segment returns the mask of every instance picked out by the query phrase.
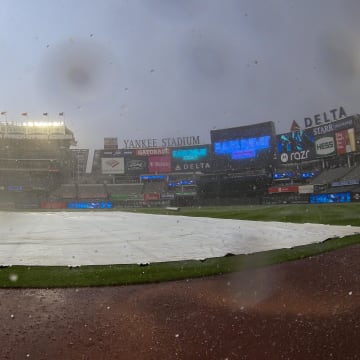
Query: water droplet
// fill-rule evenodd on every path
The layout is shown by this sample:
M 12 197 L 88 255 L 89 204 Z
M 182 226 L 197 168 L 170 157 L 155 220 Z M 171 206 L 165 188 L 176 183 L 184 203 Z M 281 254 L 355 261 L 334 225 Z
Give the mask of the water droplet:
M 18 279 L 18 275 L 16 274 L 10 274 L 9 276 L 9 280 L 13 282 L 16 282 Z
M 350 297 L 352 295 L 352 291 L 349 291 L 348 295 L 349 293 Z

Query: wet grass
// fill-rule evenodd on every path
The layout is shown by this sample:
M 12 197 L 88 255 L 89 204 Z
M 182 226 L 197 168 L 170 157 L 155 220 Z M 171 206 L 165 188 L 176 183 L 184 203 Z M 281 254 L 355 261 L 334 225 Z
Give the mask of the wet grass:
M 0 268 L 0 287 L 5 288 L 16 287 L 20 288 L 29 287 L 41 288 L 64 287 L 99 286 L 123 285 L 177 280 L 221 274 L 301 259 L 340 248 L 360 243 L 360 235 L 355 235 L 342 238 L 331 239 L 321 243 L 295 247 L 291 249 L 280 249 L 246 255 L 229 256 L 218 258 L 207 259 L 203 261 L 184 261 L 155 263 L 143 266 L 131 265 L 83 266 L 79 267 L 37 266 L 16 266 Z M 170 214 L 188 216 L 224 218 L 251 220 L 320 223 L 328 224 L 360 226 L 360 204 L 346 204 L 336 205 L 327 205 L 241 206 L 224 207 L 182 208 L 178 213 L 162 209 L 145 209 L 136 211 L 155 214 Z
M 179 215 L 197 217 L 210 217 L 226 219 L 252 220 L 257 221 L 273 221 L 303 223 L 316 223 L 336 225 L 347 225 L 360 226 L 360 203 L 351 203 L 349 204 L 334 204 L 314 205 L 310 204 L 292 205 L 272 205 L 264 206 L 260 205 L 250 206 L 235 206 L 213 207 L 196 207 L 182 208 L 176 212 L 163 209 L 138 209 L 132 211 L 157 214 Z
M 238 255 L 207 259 L 202 261 L 184 261 L 157 263 L 145 265 L 119 265 L 68 267 L 53 266 L 49 267 L 27 266 L 0 267 L 0 288 L 43 288 L 66 287 L 106 286 L 153 283 L 157 282 L 178 280 L 222 274 L 287 262 L 301 259 L 348 246 L 360 243 L 360 234 L 343 238 L 330 239 L 321 243 L 299 246 L 289 249 L 280 249 L 244 255 Z

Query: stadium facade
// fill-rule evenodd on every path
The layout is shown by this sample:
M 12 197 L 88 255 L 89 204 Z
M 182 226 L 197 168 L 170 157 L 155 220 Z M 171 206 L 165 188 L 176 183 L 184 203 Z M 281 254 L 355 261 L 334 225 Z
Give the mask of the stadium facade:
M 118 148 L 117 138 L 105 138 L 103 149 L 95 150 L 90 174 L 85 173 L 90 150 L 73 148 L 76 144 L 74 134 L 62 123 L 44 123 L 28 122 L 20 124 L 0 123 L 0 204 L 4 207 L 27 207 L 80 208 L 93 207 L 108 208 L 114 206 L 155 206 L 247 203 L 320 202 L 344 202 L 360 200 L 360 115 L 353 115 L 313 127 L 282 134 L 276 134 L 274 122 L 270 122 L 210 131 L 211 144 L 200 144 L 197 137 L 192 137 L 197 140 L 186 146 L 179 146 L 177 142 L 172 142 L 173 146 L 154 147 L 154 141 L 146 148 L 141 147 L 142 141 L 127 141 L 125 148 Z

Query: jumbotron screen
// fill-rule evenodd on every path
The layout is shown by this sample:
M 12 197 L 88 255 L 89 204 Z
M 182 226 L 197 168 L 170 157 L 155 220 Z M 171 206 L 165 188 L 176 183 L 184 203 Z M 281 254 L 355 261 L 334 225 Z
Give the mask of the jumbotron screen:
M 172 156 L 173 160 L 178 161 L 198 161 L 208 157 L 209 155 L 209 151 L 208 146 L 204 145 L 205 146 L 195 147 L 189 147 L 173 149 L 172 152 Z
M 247 126 L 210 131 L 213 153 L 217 169 L 233 169 L 256 168 L 261 168 L 269 165 L 273 163 L 275 144 L 275 127 L 273 121 Z

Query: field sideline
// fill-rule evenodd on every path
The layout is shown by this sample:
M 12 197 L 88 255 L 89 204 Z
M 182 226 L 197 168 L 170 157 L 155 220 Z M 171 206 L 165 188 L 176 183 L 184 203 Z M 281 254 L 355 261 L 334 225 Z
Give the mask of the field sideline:
M 72 268 L 68 267 L 51 267 L 21 266 L 1 267 L 0 272 L 0 287 L 70 287 L 120 285 L 175 280 L 234 272 L 249 268 L 259 267 L 303 258 L 350 245 L 360 242 L 360 235 L 328 240 L 321 243 L 295 247 L 291 249 L 281 249 L 247 255 L 239 255 L 208 259 L 204 261 L 185 261 L 150 264 L 146 266 L 130 265 L 86 266 Z M 176 212 L 163 209 L 135 209 L 130 211 L 157 214 L 172 214 L 197 217 L 202 216 L 217 218 L 247 220 L 277 221 L 301 223 L 318 223 L 336 225 L 347 225 L 360 226 L 360 204 L 303 205 L 246 206 L 203 207 L 191 208 L 182 208 Z

